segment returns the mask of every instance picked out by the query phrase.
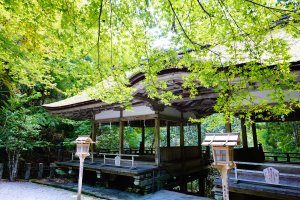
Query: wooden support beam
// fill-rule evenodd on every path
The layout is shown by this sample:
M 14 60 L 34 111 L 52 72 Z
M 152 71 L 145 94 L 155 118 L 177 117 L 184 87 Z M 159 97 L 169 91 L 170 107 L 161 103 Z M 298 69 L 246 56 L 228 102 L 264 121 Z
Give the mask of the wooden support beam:
M 254 148 L 258 149 L 258 144 L 257 135 L 256 128 L 256 124 L 254 121 L 252 124 L 252 132 L 253 140 Z
M 198 185 L 199 189 L 198 193 L 200 196 L 204 196 L 205 194 L 205 178 L 201 176 L 202 177 L 199 177 L 198 181 Z
M 183 147 L 184 147 L 184 133 L 183 118 L 183 112 L 181 112 L 181 116 L 180 129 L 180 146 Z
M 142 137 L 141 136 L 140 150 L 140 154 L 144 154 L 145 146 L 145 125 L 146 124 L 142 123 L 141 128 L 142 130 L 140 131 L 142 131 L 141 135 Z
M 121 121 L 121 119 L 123 116 L 123 110 L 121 110 L 120 113 L 119 129 L 119 153 L 122 154 L 124 153 L 124 121 Z
M 170 125 L 167 120 L 167 147 L 170 147 L 171 146 L 170 141 L 171 143 L 170 130 Z
M 199 153 L 201 159 L 202 157 L 202 148 L 201 143 L 202 145 L 201 132 L 201 123 L 198 123 L 197 125 L 198 139 L 198 146 L 200 150 L 200 155 Z
M 243 148 L 248 148 L 247 133 L 245 123 L 245 118 L 241 118 L 241 124 L 242 138 Z
M 97 124 L 95 120 L 95 113 L 94 111 L 92 115 L 91 126 L 91 136 L 90 136 L 93 141 L 96 142 L 97 126 Z M 91 155 L 92 163 L 94 159 L 93 158 L 93 157 L 95 150 L 96 143 L 92 143 L 91 146 Z
M 160 163 L 160 120 L 157 116 L 157 118 L 155 118 L 155 137 L 154 135 L 155 143 L 155 162 L 159 167 Z

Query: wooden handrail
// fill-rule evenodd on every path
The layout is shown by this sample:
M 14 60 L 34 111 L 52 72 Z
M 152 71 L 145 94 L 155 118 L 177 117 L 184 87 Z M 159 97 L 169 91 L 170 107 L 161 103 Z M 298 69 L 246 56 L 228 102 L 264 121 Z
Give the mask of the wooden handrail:
M 134 168 L 134 157 L 138 157 L 139 155 L 122 154 L 115 154 L 103 153 L 99 153 L 99 155 L 103 155 L 103 162 L 104 166 L 106 164 L 106 160 L 115 160 L 115 158 L 108 158 L 105 156 L 119 156 L 120 158 L 120 162 L 123 161 L 127 162 L 131 162 L 131 168 Z M 122 159 L 122 155 L 124 157 L 131 157 L 131 159 Z
M 282 167 L 286 167 L 296 169 L 300 169 L 300 165 L 288 164 L 262 163 L 248 162 L 244 162 L 236 161 L 235 164 L 236 164 L 234 174 L 235 175 L 234 179 L 237 181 L 244 181 L 256 183 L 262 183 L 267 184 L 284 186 L 291 187 L 299 188 L 299 184 L 297 182 L 296 185 L 290 185 L 279 183 L 271 183 L 262 181 L 258 181 L 254 179 L 248 178 L 245 179 L 245 177 L 239 178 L 238 176 L 238 172 L 243 172 L 248 174 L 254 174 L 258 175 L 258 174 L 262 175 L 265 173 L 262 171 L 256 170 L 242 169 L 238 169 L 238 165 L 246 165 L 272 167 L 279 167 L 279 169 Z M 279 172 L 279 176 L 286 177 L 300 178 L 300 175 L 296 173 L 285 173 Z

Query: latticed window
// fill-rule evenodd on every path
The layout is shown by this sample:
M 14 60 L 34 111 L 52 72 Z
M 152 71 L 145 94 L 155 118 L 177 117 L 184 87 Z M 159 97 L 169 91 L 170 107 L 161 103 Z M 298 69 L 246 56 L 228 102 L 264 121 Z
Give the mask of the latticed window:
M 226 162 L 226 150 L 215 150 L 216 160 L 217 161 L 222 161 Z

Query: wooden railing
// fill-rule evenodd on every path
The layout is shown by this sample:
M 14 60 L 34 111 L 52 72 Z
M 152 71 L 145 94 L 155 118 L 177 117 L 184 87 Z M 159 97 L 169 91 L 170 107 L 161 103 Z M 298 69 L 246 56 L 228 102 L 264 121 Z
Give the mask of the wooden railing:
M 118 166 L 122 166 L 121 165 L 122 160 L 124 162 L 131 162 L 131 168 L 134 168 L 135 167 L 134 162 L 134 158 L 139 156 L 137 155 L 121 154 L 112 154 L 104 153 L 100 153 L 100 155 L 103 155 L 103 163 L 104 165 L 108 164 L 107 161 L 113 161 L 112 165 Z M 130 157 L 132 159 L 125 159 L 126 157 Z M 126 165 L 123 165 L 123 167 L 126 167 Z
M 272 152 L 264 152 L 265 160 L 268 161 L 282 162 L 286 162 L 290 163 L 291 162 L 296 163 L 300 163 L 300 153 L 284 152 L 286 153 Z
M 245 162 L 241 162 L 237 161 L 235 162 L 236 166 L 234 172 L 234 178 L 232 177 L 229 178 L 235 180 L 238 184 L 238 181 L 243 181 L 257 183 L 261 183 L 266 184 L 283 186 L 295 188 L 300 188 L 300 177 L 299 173 L 296 172 L 300 170 L 300 165 L 295 164 L 271 163 L 263 163 Z M 275 169 L 279 171 L 278 176 L 279 181 L 278 183 L 274 183 L 266 181 L 266 177 L 265 177 L 263 169 L 270 168 L 270 167 Z M 247 166 L 253 166 L 248 169 L 246 169 L 250 167 L 244 167 Z
M 90 159 L 88 158 L 92 159 L 98 157 L 99 155 L 108 154 L 117 154 L 119 153 L 119 149 L 96 149 L 98 150 L 94 152 L 90 152 L 90 157 L 87 158 Z M 124 148 L 124 155 L 129 155 L 127 154 L 134 155 L 140 155 L 140 151 L 139 149 L 129 148 Z M 144 148 L 144 153 L 141 155 L 153 155 L 155 154 L 155 150 L 152 148 L 146 148 L 145 150 Z M 75 158 L 75 151 L 68 151 L 69 155 L 71 155 L 71 160 L 74 160 Z

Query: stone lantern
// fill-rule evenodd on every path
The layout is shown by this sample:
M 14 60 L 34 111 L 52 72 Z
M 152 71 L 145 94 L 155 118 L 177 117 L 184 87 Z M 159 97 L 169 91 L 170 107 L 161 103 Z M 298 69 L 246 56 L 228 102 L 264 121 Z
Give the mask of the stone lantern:
M 84 159 L 88 156 L 90 155 L 89 150 L 90 144 L 93 143 L 94 143 L 90 137 L 88 136 L 80 136 L 75 140 L 76 146 L 76 153 L 75 155 L 79 157 L 80 161 L 79 175 L 78 184 L 78 191 L 77 200 L 79 200 L 81 199 L 82 181 L 83 173 L 83 169 Z
M 240 144 L 240 140 L 239 133 L 208 133 L 210 134 L 206 134 L 206 136 L 202 145 L 207 146 L 212 146 L 212 149 L 214 162 L 212 166 L 215 168 L 220 172 L 222 180 L 223 199 L 225 200 L 229 200 L 228 178 L 228 171 L 235 167 L 234 159 L 233 154 L 233 147 L 238 145 Z

